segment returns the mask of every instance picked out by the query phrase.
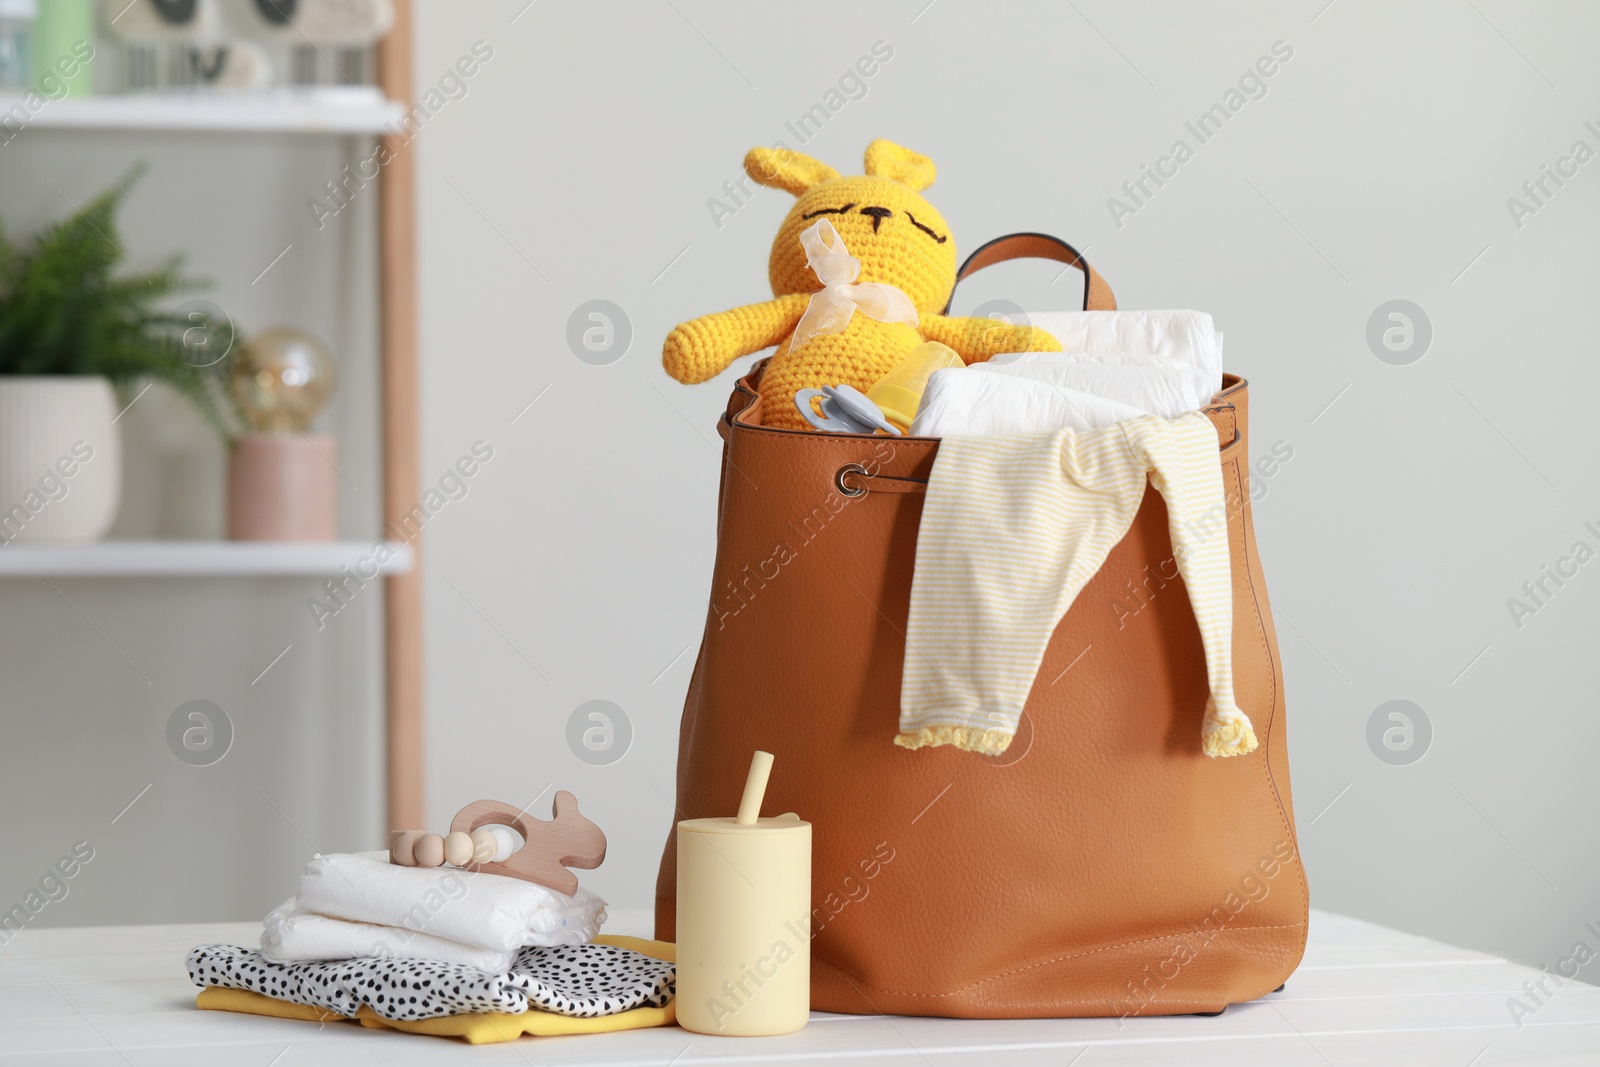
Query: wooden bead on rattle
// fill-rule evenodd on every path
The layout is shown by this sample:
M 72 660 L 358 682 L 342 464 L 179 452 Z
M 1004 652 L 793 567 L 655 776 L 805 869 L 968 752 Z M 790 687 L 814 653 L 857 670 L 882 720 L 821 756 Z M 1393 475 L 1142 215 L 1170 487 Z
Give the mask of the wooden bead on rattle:
M 431 868 L 439 867 L 444 863 L 445 857 L 444 839 L 438 834 L 422 834 L 416 841 L 413 848 L 413 854 L 416 866 Z
M 416 866 L 414 851 L 416 841 L 423 835 L 418 831 L 392 831 L 390 837 L 390 862 L 397 865 L 408 866 Z
M 464 867 L 472 862 L 474 851 L 474 843 L 467 833 L 457 831 L 447 834 L 443 840 L 443 853 L 445 862 L 455 867 Z
M 403 866 L 437 867 L 446 864 L 461 867 L 473 867 L 492 862 L 502 862 L 518 849 L 511 831 L 501 826 L 479 828 L 471 833 L 453 832 L 443 837 L 418 831 L 391 831 L 389 857 L 391 863 Z

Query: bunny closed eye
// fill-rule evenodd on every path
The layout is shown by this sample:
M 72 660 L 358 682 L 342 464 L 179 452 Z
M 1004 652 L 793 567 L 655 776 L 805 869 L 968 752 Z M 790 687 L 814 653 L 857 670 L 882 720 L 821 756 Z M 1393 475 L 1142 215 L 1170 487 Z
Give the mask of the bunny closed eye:
M 914 226 L 934 239 L 937 243 L 942 244 L 946 243 L 948 239 L 948 235 L 940 235 L 933 229 L 917 220 L 915 216 L 908 211 L 907 216 L 913 226 Z

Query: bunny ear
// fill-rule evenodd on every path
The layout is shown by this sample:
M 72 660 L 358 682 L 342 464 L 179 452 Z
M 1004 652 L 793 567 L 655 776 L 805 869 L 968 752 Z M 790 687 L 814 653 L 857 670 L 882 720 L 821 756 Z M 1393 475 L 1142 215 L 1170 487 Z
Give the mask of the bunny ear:
M 839 177 L 838 172 L 831 167 L 808 156 L 783 148 L 757 148 L 748 151 L 743 165 L 749 176 L 759 184 L 788 191 L 797 197 L 821 182 Z
M 936 169 L 932 161 L 927 157 L 887 140 L 880 139 L 871 143 L 865 151 L 865 170 L 868 175 L 885 177 L 905 185 L 916 192 L 925 189 L 935 181 Z

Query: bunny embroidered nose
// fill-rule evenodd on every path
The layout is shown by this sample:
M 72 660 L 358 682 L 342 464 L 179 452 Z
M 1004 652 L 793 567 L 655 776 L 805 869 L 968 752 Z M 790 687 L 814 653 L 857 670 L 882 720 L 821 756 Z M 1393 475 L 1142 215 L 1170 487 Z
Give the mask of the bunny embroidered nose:
M 800 234 L 800 241 L 806 253 L 808 264 L 824 287 L 812 295 L 790 341 L 789 350 L 794 353 L 818 333 L 842 334 L 856 311 L 880 322 L 896 322 L 915 327 L 919 321 L 915 305 L 902 290 L 884 283 L 855 283 L 861 268 L 860 260 L 850 255 L 841 237 L 830 221 L 822 218 Z M 874 227 L 881 220 L 877 213 L 891 214 L 884 208 L 863 208 L 861 212 L 874 215 Z
M 867 206 L 860 209 L 860 214 L 871 216 L 873 220 L 873 230 L 876 234 L 883 219 L 892 216 L 893 212 L 888 208 L 872 206 Z

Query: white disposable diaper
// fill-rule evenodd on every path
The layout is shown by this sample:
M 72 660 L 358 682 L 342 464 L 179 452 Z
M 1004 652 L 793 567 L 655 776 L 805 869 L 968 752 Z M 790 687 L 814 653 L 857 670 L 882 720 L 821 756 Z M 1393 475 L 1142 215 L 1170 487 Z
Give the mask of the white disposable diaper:
M 1105 427 L 1146 413 L 1142 409 L 1117 401 L 1016 374 L 979 372 L 972 367 L 937 371 L 932 375 L 911 429 L 911 435 L 936 437 L 1049 432 L 1068 428 L 1080 432 Z
M 1189 310 L 1151 310 L 1141 311 L 1042 312 L 1030 314 L 1030 323 L 1053 334 L 1062 344 L 1064 356 L 1080 355 L 1080 362 L 1142 368 L 1148 380 L 1188 381 L 1182 391 L 1192 402 L 1184 409 L 1170 413 L 1151 411 L 1169 418 L 1204 406 L 1221 388 L 1223 334 L 1216 330 L 1210 314 Z M 1005 354 L 996 359 L 1013 360 L 1035 354 Z M 1152 399 L 1160 395 L 1159 390 L 1151 390 Z
M 1049 312 L 1030 315 L 1031 323 L 1054 334 L 1063 344 L 1063 352 L 1001 354 L 984 363 L 936 372 L 930 380 L 911 431 L 917 436 L 953 436 L 1096 429 L 1146 413 L 1170 419 L 1205 406 L 1221 387 L 1221 336 L 1206 313 L 1176 310 L 1120 312 Z

